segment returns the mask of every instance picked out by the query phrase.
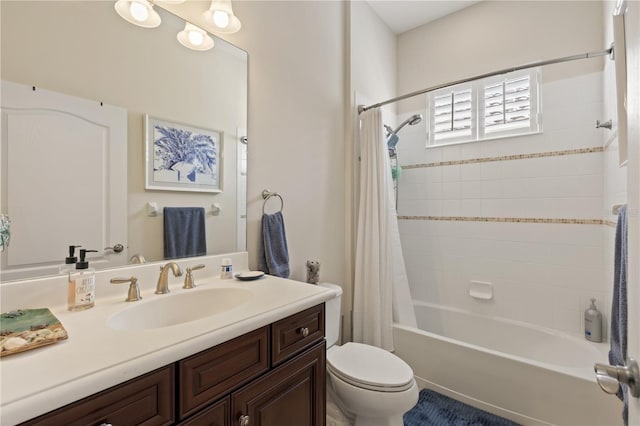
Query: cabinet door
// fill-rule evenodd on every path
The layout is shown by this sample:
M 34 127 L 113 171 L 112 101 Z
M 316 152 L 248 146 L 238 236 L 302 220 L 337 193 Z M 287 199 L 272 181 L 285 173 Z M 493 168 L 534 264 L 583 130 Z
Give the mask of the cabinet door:
M 326 391 L 325 376 L 325 358 L 326 346 L 324 341 L 318 344 L 297 357 L 285 363 L 238 391 L 233 393 L 231 411 L 233 425 L 268 426 L 324 426 L 326 421 L 325 414 L 325 395 Z M 244 416 L 245 423 L 240 422 Z
M 25 423 L 22 425 L 46 425 L 57 426 L 61 425 L 70 426 L 112 424 L 118 426 L 131 426 L 143 424 L 150 426 L 171 425 L 174 421 L 174 369 L 172 365 L 161 369 L 81 400 Z
M 214 404 L 210 407 L 203 410 L 199 413 L 191 417 L 185 421 L 179 423 L 179 426 L 231 426 L 229 409 L 230 401 L 228 396 L 220 401 Z

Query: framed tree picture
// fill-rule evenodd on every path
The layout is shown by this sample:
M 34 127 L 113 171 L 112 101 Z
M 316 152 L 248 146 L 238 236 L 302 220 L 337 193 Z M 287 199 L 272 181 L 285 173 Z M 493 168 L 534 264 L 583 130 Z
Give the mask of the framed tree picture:
M 151 190 L 185 191 L 218 193 L 222 191 L 220 162 L 222 145 L 221 140 L 221 132 L 169 121 L 145 115 L 146 151 L 146 171 L 145 188 Z

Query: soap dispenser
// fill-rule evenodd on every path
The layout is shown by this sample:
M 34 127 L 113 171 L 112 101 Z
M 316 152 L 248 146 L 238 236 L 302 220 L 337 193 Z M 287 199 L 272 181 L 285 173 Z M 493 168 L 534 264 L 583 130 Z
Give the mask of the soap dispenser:
M 602 342 L 602 315 L 598 310 L 595 303 L 596 299 L 592 298 L 590 307 L 585 311 L 585 338 L 590 341 L 597 342 Z
M 91 308 L 95 305 L 95 270 L 89 267 L 89 263 L 86 259 L 86 252 L 97 252 L 97 250 L 90 250 L 80 249 L 80 259 L 76 263 L 75 270 L 69 271 L 68 276 L 68 311 L 79 311 Z
M 59 270 L 60 274 L 67 274 L 75 269 L 76 261 L 77 263 L 77 258 L 75 255 L 75 249 L 82 246 L 78 245 L 70 245 L 68 247 L 69 251 L 69 255 L 65 259 L 65 263 L 59 266 Z

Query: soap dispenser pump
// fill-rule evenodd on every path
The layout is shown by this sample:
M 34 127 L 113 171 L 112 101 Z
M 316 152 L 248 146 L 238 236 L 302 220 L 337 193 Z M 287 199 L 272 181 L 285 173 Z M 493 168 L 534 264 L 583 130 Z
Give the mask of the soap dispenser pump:
M 67 274 L 71 271 L 75 269 L 75 265 L 77 261 L 77 258 L 75 254 L 75 249 L 82 246 L 79 245 L 68 245 L 69 254 L 65 259 L 65 264 L 60 265 L 59 270 L 60 274 Z
M 79 311 L 91 308 L 95 305 L 95 270 L 89 267 L 89 263 L 86 259 L 86 252 L 97 252 L 97 250 L 90 250 L 80 249 L 80 258 L 76 263 L 75 270 L 68 272 L 68 310 L 73 311 Z

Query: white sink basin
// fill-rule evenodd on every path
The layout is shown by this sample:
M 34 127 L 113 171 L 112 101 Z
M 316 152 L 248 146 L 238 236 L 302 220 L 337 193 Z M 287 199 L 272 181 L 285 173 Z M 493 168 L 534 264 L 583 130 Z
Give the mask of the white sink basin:
M 216 288 L 212 289 L 191 291 L 187 290 L 178 294 L 154 295 L 153 300 L 138 302 L 132 302 L 134 305 L 113 315 L 107 320 L 107 324 L 113 329 L 122 330 L 139 330 L 160 328 L 184 323 L 201 319 L 228 311 L 247 302 L 253 297 L 253 293 L 249 290 L 237 288 Z

